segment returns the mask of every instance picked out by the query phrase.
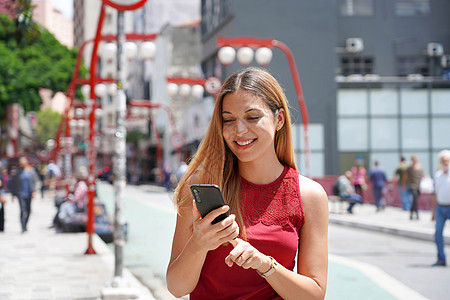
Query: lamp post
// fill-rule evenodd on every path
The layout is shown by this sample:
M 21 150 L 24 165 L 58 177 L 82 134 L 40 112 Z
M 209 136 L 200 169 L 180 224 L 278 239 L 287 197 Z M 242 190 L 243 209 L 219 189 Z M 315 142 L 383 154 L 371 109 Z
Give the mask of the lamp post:
M 125 62 L 125 51 L 126 35 L 124 31 L 124 11 L 129 10 L 134 10 L 143 6 L 147 0 L 132 1 L 118 0 L 103 0 L 102 8 L 106 4 L 118 10 L 117 25 L 117 36 L 116 40 L 117 44 L 117 90 L 115 102 L 116 116 L 115 144 L 114 157 L 114 165 L 115 213 L 115 228 L 114 232 L 115 262 L 114 277 L 111 283 L 111 289 L 104 289 L 101 294 L 105 297 L 112 296 L 120 294 L 123 297 L 134 298 L 135 292 L 129 289 L 122 275 L 123 271 L 123 247 L 125 243 L 125 233 L 124 235 L 125 219 L 123 209 L 123 198 L 125 190 L 126 180 L 126 130 L 125 126 L 126 106 L 126 98 L 124 90 L 124 84 L 126 77 L 124 70 Z
M 304 144 L 305 166 L 305 175 L 309 176 L 311 167 L 310 164 L 310 153 L 308 133 L 308 129 L 309 119 L 306 105 L 298 73 L 293 54 L 287 45 L 272 38 L 266 39 L 261 39 L 250 37 L 240 37 L 232 38 L 218 37 L 217 42 L 217 47 L 219 47 L 218 56 L 222 64 L 229 65 L 234 61 L 236 56 L 239 62 L 243 65 L 249 65 L 253 59 L 254 55 L 258 64 L 264 66 L 270 63 L 272 56 L 271 48 L 279 48 L 287 57 L 293 80 L 297 96 L 297 99 L 302 118 L 304 133 Z M 235 48 L 239 48 L 236 55 L 236 51 Z

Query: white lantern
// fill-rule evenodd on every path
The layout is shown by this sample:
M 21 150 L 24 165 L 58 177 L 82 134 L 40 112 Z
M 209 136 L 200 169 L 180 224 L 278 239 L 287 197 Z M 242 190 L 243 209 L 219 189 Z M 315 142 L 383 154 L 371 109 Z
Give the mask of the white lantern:
M 197 84 L 192 86 L 192 89 L 191 93 L 194 98 L 199 99 L 203 96 L 204 92 L 204 89 L 202 85 Z
M 249 65 L 253 59 L 254 55 L 254 50 L 249 47 L 241 47 L 237 52 L 237 58 L 240 64 L 244 66 Z
M 56 144 L 54 139 L 48 139 L 46 143 L 47 148 L 50 150 L 51 150 L 55 147 L 55 143 Z
M 132 60 L 136 58 L 138 49 L 137 50 L 137 45 L 133 42 L 125 42 L 124 45 L 124 53 L 126 57 L 128 60 Z
M 69 126 L 73 129 L 75 129 L 75 128 L 77 125 L 77 120 L 73 119 L 72 118 L 69 122 Z
M 152 59 L 155 57 L 156 51 L 156 44 L 150 41 L 146 41 L 141 44 L 140 51 L 141 57 L 144 59 Z
M 262 48 L 258 48 L 255 53 L 255 59 L 258 64 L 262 66 L 266 66 L 267 65 L 271 62 L 272 56 L 272 50 L 266 47 L 260 47 Z
M 86 100 L 90 98 L 90 85 L 86 84 L 81 87 L 81 91 L 84 98 Z
M 106 43 L 102 45 L 101 52 L 101 56 L 106 60 L 111 60 L 115 59 L 117 51 L 117 48 L 115 43 Z
M 108 85 L 107 90 L 108 94 L 111 96 L 115 96 L 117 93 L 117 85 L 116 83 L 112 83 Z
M 76 108 L 75 111 L 75 116 L 78 117 L 83 117 L 84 115 L 84 109 L 82 108 Z
M 103 115 L 103 110 L 100 108 L 96 108 L 95 111 L 95 115 L 97 119 L 100 119 Z
M 148 115 L 148 109 L 144 107 L 142 107 L 139 111 L 139 115 L 142 117 L 144 117 Z
M 83 128 L 86 124 L 86 121 L 83 119 L 78 119 L 77 121 L 77 125 L 79 128 Z
M 95 86 L 94 91 L 97 97 L 101 98 L 105 96 L 106 96 L 107 90 L 106 85 L 101 83 Z
M 131 115 L 136 116 L 138 116 L 140 113 L 140 108 L 138 107 L 132 107 L 130 113 L 131 111 Z
M 220 62 L 224 65 L 231 65 L 235 59 L 236 55 L 236 52 L 234 48 L 227 46 L 226 47 L 222 47 L 218 52 L 218 57 Z
M 169 97 L 173 98 L 178 93 L 178 89 L 179 89 L 177 84 L 173 83 L 168 83 L 167 88 L 167 90 Z
M 186 98 L 190 95 L 191 91 L 191 86 L 188 84 L 184 84 L 180 85 L 179 89 L 179 93 L 182 98 Z

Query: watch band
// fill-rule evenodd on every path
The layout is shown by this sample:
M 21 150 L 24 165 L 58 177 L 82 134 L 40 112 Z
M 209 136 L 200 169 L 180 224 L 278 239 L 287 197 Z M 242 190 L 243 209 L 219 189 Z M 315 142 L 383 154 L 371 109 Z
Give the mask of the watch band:
M 269 256 L 271 260 L 271 264 L 270 268 L 267 272 L 263 273 L 262 273 L 257 270 L 256 270 L 259 275 L 263 278 L 265 278 L 269 276 L 274 273 L 277 269 L 278 267 L 278 263 L 273 257 Z

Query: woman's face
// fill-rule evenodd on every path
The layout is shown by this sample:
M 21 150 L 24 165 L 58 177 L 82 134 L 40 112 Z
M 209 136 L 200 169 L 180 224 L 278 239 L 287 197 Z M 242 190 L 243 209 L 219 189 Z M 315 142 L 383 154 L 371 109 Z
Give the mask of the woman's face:
M 251 162 L 260 159 L 266 159 L 275 154 L 274 145 L 274 138 L 277 127 L 281 128 L 284 122 L 284 110 L 280 109 L 276 117 L 266 103 L 259 97 L 247 92 L 235 92 L 226 95 L 223 100 L 222 107 L 222 127 L 224 140 L 228 146 L 241 162 Z

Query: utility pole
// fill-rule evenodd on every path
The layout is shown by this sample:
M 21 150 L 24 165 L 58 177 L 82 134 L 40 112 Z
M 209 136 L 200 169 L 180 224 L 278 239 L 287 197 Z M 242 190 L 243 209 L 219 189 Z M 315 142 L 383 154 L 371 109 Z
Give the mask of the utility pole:
M 125 236 L 124 231 L 125 223 L 125 219 L 123 207 L 123 196 L 125 191 L 126 179 L 126 130 L 125 126 L 126 104 L 126 98 L 124 88 L 124 84 L 126 77 L 124 68 L 125 64 L 124 45 L 126 38 L 124 30 L 124 12 L 119 10 L 117 20 L 117 91 L 115 107 L 116 109 L 116 125 L 115 138 L 114 161 L 114 177 L 115 199 L 115 227 L 114 236 L 115 258 L 115 277 L 122 277 L 123 265 L 123 247 L 125 243 Z

